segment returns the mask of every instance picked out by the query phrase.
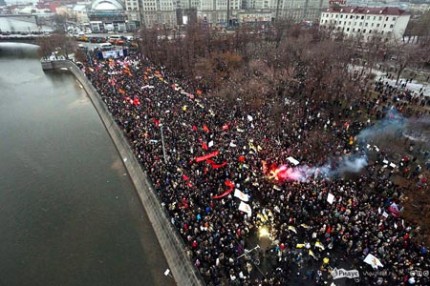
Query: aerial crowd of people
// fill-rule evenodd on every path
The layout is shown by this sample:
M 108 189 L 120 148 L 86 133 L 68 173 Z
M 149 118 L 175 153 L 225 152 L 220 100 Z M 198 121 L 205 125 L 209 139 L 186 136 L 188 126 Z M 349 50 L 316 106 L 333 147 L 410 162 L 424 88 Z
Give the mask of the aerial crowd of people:
M 382 79 L 376 82 L 372 91 L 375 97 L 355 100 L 338 114 L 332 112 L 334 103 L 309 100 L 299 109 L 291 102 L 285 104 L 277 124 L 273 127 L 273 117 L 266 105 L 256 111 L 246 110 L 243 104 L 227 104 L 223 99 L 211 97 L 188 81 L 180 81 L 163 68 L 155 65 L 140 55 L 132 54 L 118 59 L 94 59 L 83 67 L 83 71 L 97 90 L 118 124 L 123 130 L 137 158 L 147 171 L 165 209 L 183 240 L 190 259 L 207 285 L 323 285 L 341 280 L 334 280 L 333 269 L 358 270 L 359 276 L 344 278 L 346 285 L 428 285 L 430 265 L 429 253 L 424 243 L 413 238 L 419 231 L 419 226 L 402 218 L 404 187 L 393 182 L 393 175 L 400 174 L 416 182 L 415 188 L 425 187 L 427 166 L 420 166 L 411 152 L 402 154 L 401 158 L 389 158 L 385 153 L 390 146 L 382 146 L 358 139 L 361 131 L 372 127 L 379 120 L 384 120 L 394 110 L 405 116 L 425 116 L 423 111 L 419 115 L 412 105 L 428 106 L 428 100 L 403 88 L 392 87 Z M 399 141 L 408 148 L 414 146 L 411 138 L 401 137 Z

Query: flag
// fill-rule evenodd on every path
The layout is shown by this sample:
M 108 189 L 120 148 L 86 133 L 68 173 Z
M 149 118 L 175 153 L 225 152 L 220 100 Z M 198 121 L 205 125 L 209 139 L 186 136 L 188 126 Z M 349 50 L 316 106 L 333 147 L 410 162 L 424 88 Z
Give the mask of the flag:
M 315 247 L 322 249 L 320 250 L 325 250 L 325 248 L 323 244 L 321 242 L 317 241 L 316 243 L 315 241 Z
M 301 248 L 305 247 L 305 244 L 296 244 L 296 248 L 302 249 Z
M 197 157 L 193 160 L 198 163 L 204 161 L 208 159 L 210 159 L 218 155 L 219 153 L 219 151 L 217 150 L 215 151 L 210 153 L 203 156 Z
M 314 253 L 311 249 L 309 249 L 308 254 L 316 260 L 318 260 L 318 259 Z
M 288 230 L 289 230 L 295 233 L 296 235 L 297 233 L 297 231 L 295 227 L 290 225 L 288 226 Z
M 219 199 L 227 196 L 233 191 L 234 187 L 234 183 L 231 181 L 227 179 L 226 179 L 224 183 L 228 188 L 226 191 L 219 195 L 214 196 L 211 198 L 215 199 Z
M 210 130 L 206 124 L 204 124 L 202 128 L 204 132 L 209 133 L 210 131 Z
M 249 200 L 249 195 L 246 194 L 242 192 L 238 189 L 235 189 L 234 196 L 235 197 L 236 197 L 243 201 L 248 202 Z
M 212 160 L 211 159 L 207 159 L 209 160 L 206 160 L 206 163 L 210 164 L 213 169 L 216 169 L 221 168 L 227 165 L 227 162 L 226 161 L 222 162 L 224 163 L 218 164 Z
M 229 125 L 227 123 L 223 125 L 222 128 L 223 131 L 227 131 L 229 129 Z
M 363 261 L 370 265 L 375 269 L 377 269 L 379 267 L 383 267 L 383 265 L 378 258 L 369 253 Z
M 333 204 L 334 200 L 334 198 L 335 198 L 333 194 L 329 193 L 328 194 L 327 201 L 331 204 Z
M 206 151 L 207 149 L 208 151 L 208 144 L 207 146 L 206 142 L 202 142 L 202 149 Z
M 133 101 L 133 104 L 136 106 L 140 105 L 140 101 L 138 97 L 135 97 Z
M 249 204 L 248 206 L 248 204 L 241 201 L 239 206 L 239 210 L 244 212 L 248 214 L 248 216 L 251 216 L 252 214 L 252 210 L 250 206 Z

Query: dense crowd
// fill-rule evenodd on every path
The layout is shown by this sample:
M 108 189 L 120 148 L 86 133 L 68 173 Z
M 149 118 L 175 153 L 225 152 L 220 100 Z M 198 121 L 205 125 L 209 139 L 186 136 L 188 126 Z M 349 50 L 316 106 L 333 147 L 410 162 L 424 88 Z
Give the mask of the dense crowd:
M 430 267 L 428 249 L 422 244 L 411 241 L 418 229 L 401 218 L 403 189 L 392 182 L 392 175 L 400 168 L 413 167 L 413 160 L 397 160 L 394 167 L 383 163 L 386 159 L 383 146 L 373 146 L 355 139 L 361 130 L 374 124 L 373 118 L 382 119 L 394 106 L 401 114 L 417 115 L 410 105 L 428 105 L 428 100 L 420 96 L 413 96 L 404 88 L 393 88 L 381 80 L 376 83 L 374 91 L 378 96 L 371 100 L 367 97 L 353 102 L 340 112 L 333 113 L 333 106 L 340 103 L 306 101 L 300 109 L 291 102 L 285 105 L 277 125 L 271 128 L 273 119 L 268 105 L 251 113 L 241 103 L 228 105 L 220 98 L 209 97 L 190 83 L 176 79 L 164 69 L 134 55 L 125 58 L 93 61 L 84 68 L 84 72 L 99 92 L 103 100 L 126 135 L 138 159 L 147 171 L 170 218 L 185 242 L 190 259 L 208 285 L 292 285 L 294 280 L 301 285 L 323 285 L 332 279 L 329 271 L 336 267 L 359 270 L 360 278 L 346 281 L 355 285 L 429 285 L 428 271 Z M 350 177 L 331 172 L 329 176 L 321 171 L 303 172 L 294 177 L 288 177 L 288 172 L 304 166 L 326 166 L 333 171 L 343 165 L 345 158 L 362 157 L 371 153 L 373 157 L 361 172 Z M 252 251 L 260 239 L 271 240 L 270 246 Z M 369 254 L 376 258 L 372 265 L 363 261 Z M 421 168 L 416 175 L 422 180 L 423 174 Z M 264 228 L 269 234 L 261 234 Z

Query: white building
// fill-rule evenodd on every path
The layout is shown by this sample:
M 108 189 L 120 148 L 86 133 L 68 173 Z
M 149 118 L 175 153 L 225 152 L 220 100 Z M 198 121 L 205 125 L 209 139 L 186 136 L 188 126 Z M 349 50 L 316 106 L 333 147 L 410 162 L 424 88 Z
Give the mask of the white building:
M 326 29 L 331 29 L 336 32 L 343 33 L 347 36 L 352 37 L 360 36 L 366 41 L 374 37 L 380 38 L 386 41 L 400 39 L 403 35 L 410 19 L 410 15 L 405 11 L 398 8 L 390 7 L 381 8 L 373 7 L 341 7 L 333 8 L 333 7 L 322 12 L 320 20 L 320 27 Z

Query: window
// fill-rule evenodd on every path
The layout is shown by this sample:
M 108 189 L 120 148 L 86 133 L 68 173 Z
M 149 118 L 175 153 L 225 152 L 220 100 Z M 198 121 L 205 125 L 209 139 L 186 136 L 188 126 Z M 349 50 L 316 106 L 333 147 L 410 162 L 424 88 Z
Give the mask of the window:
M 365 24 L 365 27 L 369 26 L 368 25 L 367 21 Z
M 371 19 L 370 18 L 370 16 L 367 16 L 367 20 Z
M 363 23 L 361 22 L 360 21 L 359 26 L 362 26 Z
M 355 28 L 354 29 L 353 27 L 352 32 L 355 32 Z
M 395 21 L 396 19 L 396 17 L 393 17 L 392 20 Z
M 350 19 L 353 19 L 353 16 L 351 14 Z
M 371 23 L 371 27 L 374 27 L 374 23 Z
M 357 32 L 360 32 L 360 29 L 358 29 Z
M 379 28 L 380 26 L 379 22 L 376 26 L 377 27 Z
M 357 14 L 356 19 L 359 19 L 359 16 Z
M 364 28 L 363 33 L 366 33 L 366 29 L 365 30 Z
M 343 15 L 341 13 L 340 18 L 343 18 Z
M 391 23 L 390 28 L 394 28 L 394 25 L 392 24 Z
M 364 20 L 364 16 L 361 16 L 361 19 Z
M 350 30 L 350 28 L 347 28 L 347 32 L 351 31 Z
M 385 23 L 383 27 L 386 28 L 386 24 Z
M 372 30 L 369 30 L 369 34 L 373 33 L 372 32 Z
M 389 17 L 386 17 L 386 21 L 388 21 Z
M 376 16 L 373 16 L 373 20 L 376 20 Z
M 382 20 L 382 16 L 379 16 L 379 20 Z

